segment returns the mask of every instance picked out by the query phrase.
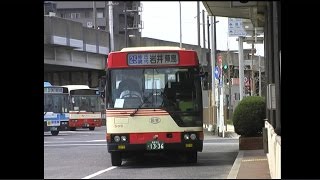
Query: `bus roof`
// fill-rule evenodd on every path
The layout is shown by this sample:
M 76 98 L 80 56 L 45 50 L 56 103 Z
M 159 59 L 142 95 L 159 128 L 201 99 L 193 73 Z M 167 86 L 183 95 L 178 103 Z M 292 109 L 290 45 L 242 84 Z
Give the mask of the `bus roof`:
M 85 85 L 65 85 L 61 87 L 65 87 L 68 88 L 69 93 L 71 90 L 84 89 L 90 89 L 89 86 Z
M 120 51 L 123 52 L 141 51 L 147 51 L 162 50 L 185 50 L 185 48 L 176 47 L 172 46 L 149 46 L 147 47 L 132 47 L 124 48 Z
M 48 87 L 52 86 L 51 83 L 47 82 L 44 82 L 44 87 Z

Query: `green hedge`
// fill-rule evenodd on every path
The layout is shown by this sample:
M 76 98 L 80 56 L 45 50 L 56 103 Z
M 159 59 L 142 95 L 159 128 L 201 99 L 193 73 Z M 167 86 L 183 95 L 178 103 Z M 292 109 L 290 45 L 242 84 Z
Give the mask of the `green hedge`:
M 257 96 L 249 96 L 244 98 L 239 102 L 239 103 L 235 109 L 233 116 L 233 123 L 235 130 L 235 132 L 239 135 L 246 137 L 252 137 L 261 136 L 262 134 L 262 129 L 264 126 L 264 121 L 266 114 L 266 107 L 265 100 L 263 97 Z

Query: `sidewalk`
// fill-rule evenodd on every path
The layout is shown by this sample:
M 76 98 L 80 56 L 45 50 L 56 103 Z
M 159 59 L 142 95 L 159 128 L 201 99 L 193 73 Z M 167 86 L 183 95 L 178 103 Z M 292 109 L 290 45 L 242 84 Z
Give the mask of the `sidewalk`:
M 237 157 L 227 178 L 228 179 L 271 179 L 267 157 L 263 149 L 258 149 L 260 150 L 239 150 L 238 156 Z M 228 138 L 239 138 L 239 134 L 238 136 L 234 131 L 234 127 L 232 125 L 228 125 L 227 127 L 227 131 L 225 133 L 225 137 Z M 207 136 L 213 135 L 211 133 L 205 132 L 206 137 Z M 204 129 L 204 131 L 207 131 L 207 129 Z

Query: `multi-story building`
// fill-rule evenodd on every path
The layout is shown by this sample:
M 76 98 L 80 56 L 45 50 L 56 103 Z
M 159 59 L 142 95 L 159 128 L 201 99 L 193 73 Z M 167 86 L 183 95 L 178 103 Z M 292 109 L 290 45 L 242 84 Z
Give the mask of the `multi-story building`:
M 127 34 L 127 36 L 133 35 L 134 36 L 141 37 L 141 29 L 143 28 L 143 24 L 141 20 L 142 4 L 138 1 L 46 1 L 44 4 L 44 11 L 45 15 L 49 15 L 49 13 L 58 17 L 69 19 L 74 21 L 81 22 L 84 26 L 89 27 L 93 27 L 96 22 L 96 28 L 104 30 L 109 31 L 109 6 L 112 6 L 113 12 L 113 32 L 115 35 L 119 34 Z M 94 18 L 94 10 L 96 15 Z M 127 29 L 127 33 L 125 32 Z

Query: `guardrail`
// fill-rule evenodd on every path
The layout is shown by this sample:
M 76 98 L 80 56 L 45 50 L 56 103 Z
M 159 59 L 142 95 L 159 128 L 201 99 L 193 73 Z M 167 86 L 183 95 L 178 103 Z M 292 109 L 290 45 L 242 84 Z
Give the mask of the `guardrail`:
M 272 179 L 281 179 L 281 136 L 279 136 L 274 132 L 274 128 L 272 126 L 269 122 L 265 121 L 265 127 L 267 130 L 267 135 L 268 149 L 268 153 L 266 153 L 268 160 L 269 167 L 270 173 Z

